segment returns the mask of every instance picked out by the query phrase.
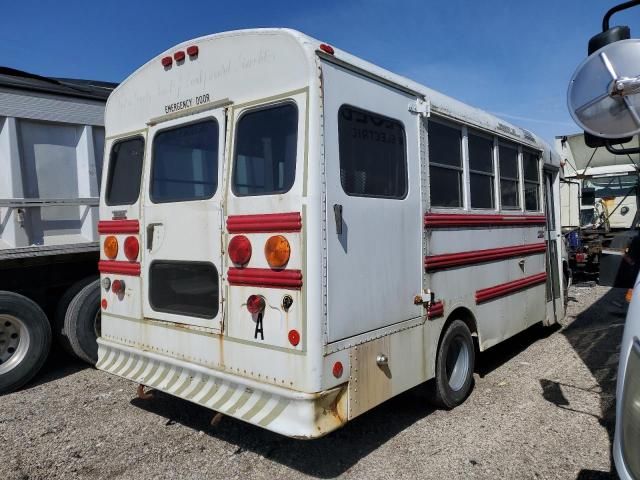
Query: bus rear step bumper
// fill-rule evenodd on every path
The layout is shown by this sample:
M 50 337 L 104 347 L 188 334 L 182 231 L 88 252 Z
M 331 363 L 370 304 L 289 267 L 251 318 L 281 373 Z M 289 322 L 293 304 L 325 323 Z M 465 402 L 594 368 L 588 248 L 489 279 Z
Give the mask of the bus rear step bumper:
M 342 426 L 347 420 L 347 384 L 326 391 L 315 393 L 305 393 L 255 381 L 152 352 L 143 351 L 100 338 L 97 368 L 115 375 L 189 401 L 224 414 L 287 436 L 308 439 L 320 437 Z

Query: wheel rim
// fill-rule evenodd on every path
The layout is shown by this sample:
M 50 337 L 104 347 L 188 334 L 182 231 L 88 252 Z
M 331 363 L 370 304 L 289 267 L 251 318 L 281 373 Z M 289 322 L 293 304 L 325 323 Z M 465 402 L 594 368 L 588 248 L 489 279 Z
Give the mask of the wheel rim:
M 465 383 L 468 375 L 469 368 L 470 354 L 468 345 L 461 336 L 457 336 L 452 340 L 447 352 L 446 359 L 446 373 L 449 386 L 453 391 L 457 391 L 461 389 Z
M 0 314 L 0 375 L 4 374 L 12 370 L 22 362 L 28 351 L 30 343 L 30 337 L 29 332 L 24 322 L 20 319 L 11 315 L 5 314 Z

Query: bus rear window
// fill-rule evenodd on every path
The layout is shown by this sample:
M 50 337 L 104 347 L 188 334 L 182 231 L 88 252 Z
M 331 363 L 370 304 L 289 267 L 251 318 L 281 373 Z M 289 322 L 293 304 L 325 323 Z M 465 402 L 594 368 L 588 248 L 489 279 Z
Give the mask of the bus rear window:
M 287 192 L 293 185 L 295 176 L 297 141 L 298 112 L 295 104 L 286 104 L 249 112 L 241 116 L 238 122 L 233 170 L 232 188 L 235 195 L 240 196 L 281 194 Z
M 130 205 L 135 203 L 139 197 L 144 149 L 144 140 L 138 137 L 118 142 L 112 146 L 109 164 L 109 171 L 107 181 L 105 200 L 107 205 Z

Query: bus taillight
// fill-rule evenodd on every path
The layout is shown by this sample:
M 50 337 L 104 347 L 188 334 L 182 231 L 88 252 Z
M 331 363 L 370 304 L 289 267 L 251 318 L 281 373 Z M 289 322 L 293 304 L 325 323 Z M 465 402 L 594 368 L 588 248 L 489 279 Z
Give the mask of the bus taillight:
M 125 255 L 129 261 L 134 261 L 138 258 L 139 250 L 139 243 L 136 237 L 130 236 L 125 239 L 124 246 L 124 251 Z
M 269 238 L 266 243 L 264 251 L 267 262 L 271 268 L 280 268 L 285 266 L 289 260 L 290 254 L 290 247 L 289 243 L 285 237 L 281 235 L 277 235 Z
M 265 309 L 265 300 L 262 296 L 258 295 L 251 295 L 247 300 L 247 308 L 249 312 L 253 315 L 257 314 L 261 312 Z
M 229 257 L 234 264 L 243 266 L 249 262 L 252 254 L 252 249 L 250 241 L 246 236 L 240 235 L 233 237 L 229 243 L 228 248 Z
M 110 259 L 115 259 L 117 255 L 118 251 L 118 242 L 116 236 L 107 236 L 104 241 L 103 245 L 103 249 L 106 256 Z

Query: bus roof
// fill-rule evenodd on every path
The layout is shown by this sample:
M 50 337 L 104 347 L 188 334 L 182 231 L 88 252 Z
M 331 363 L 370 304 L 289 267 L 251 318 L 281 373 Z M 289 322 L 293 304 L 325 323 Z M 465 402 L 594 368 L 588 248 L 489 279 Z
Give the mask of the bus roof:
M 372 77 L 423 98 L 429 102 L 431 112 L 439 116 L 447 117 L 455 121 L 462 121 L 468 124 L 502 137 L 507 138 L 543 151 L 544 162 L 559 167 L 560 158 L 552 147 L 540 138 L 527 130 L 509 123 L 489 113 L 461 102 L 409 79 L 391 72 L 333 46 L 334 54 L 328 54 L 318 49 L 322 42 L 295 30 L 283 28 L 263 28 L 231 31 L 209 35 L 187 41 L 172 47 L 143 65 L 118 86 L 108 100 L 106 115 L 109 119 L 110 106 L 115 103 L 124 104 L 117 101 L 133 80 L 150 68 L 157 69 L 161 59 L 172 55 L 177 50 L 184 49 L 191 45 L 200 45 L 206 42 L 214 42 L 232 37 L 253 38 L 257 49 L 262 45 L 265 36 L 281 37 L 283 41 L 280 46 L 289 49 L 285 52 L 280 51 L 282 59 L 295 58 L 295 54 L 302 54 L 306 61 L 302 68 L 306 70 L 308 80 L 315 72 L 315 59 L 316 55 L 328 61 L 336 63 L 355 70 L 364 75 Z M 287 75 L 292 75 L 292 69 L 301 67 L 291 60 L 287 69 Z M 218 50 L 214 55 L 221 55 Z M 149 117 L 141 123 L 148 122 Z M 201 55 L 207 55 L 201 50 Z

